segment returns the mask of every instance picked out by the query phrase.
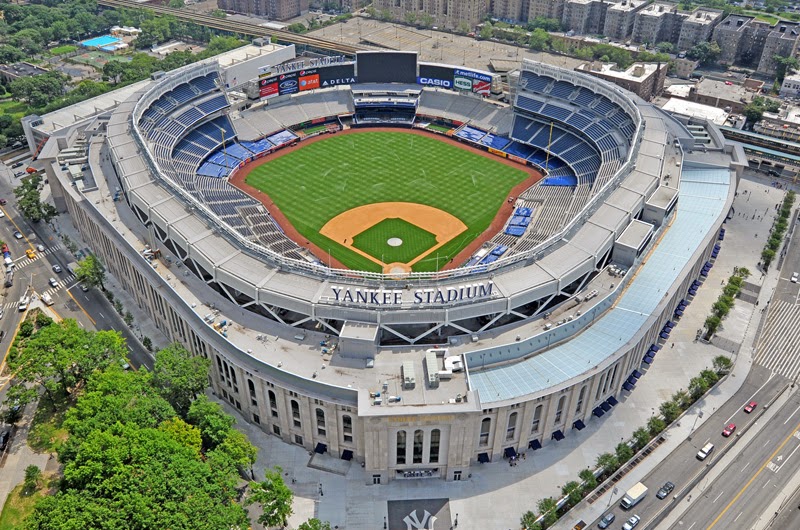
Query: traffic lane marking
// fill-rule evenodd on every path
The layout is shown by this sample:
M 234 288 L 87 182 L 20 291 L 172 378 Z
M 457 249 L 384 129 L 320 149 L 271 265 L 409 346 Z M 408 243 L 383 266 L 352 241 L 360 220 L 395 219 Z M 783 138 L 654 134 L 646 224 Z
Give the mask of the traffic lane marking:
M 711 530 L 722 518 L 727 512 L 740 498 L 772 460 L 783 448 L 794 435 L 794 431 L 800 430 L 800 422 L 793 431 L 793 432 L 788 435 L 769 457 L 753 475 L 721 512 L 711 523 L 706 530 Z

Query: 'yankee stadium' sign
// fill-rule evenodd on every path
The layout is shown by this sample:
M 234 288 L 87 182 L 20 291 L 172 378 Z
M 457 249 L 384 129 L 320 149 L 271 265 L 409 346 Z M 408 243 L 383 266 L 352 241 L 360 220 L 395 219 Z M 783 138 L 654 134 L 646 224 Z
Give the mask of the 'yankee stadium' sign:
M 338 303 L 373 305 L 381 306 L 410 304 L 417 305 L 441 305 L 485 298 L 490 298 L 493 294 L 493 281 L 449 287 L 443 287 L 419 289 L 408 291 L 397 289 L 377 289 L 331 286 L 332 295 L 332 301 Z

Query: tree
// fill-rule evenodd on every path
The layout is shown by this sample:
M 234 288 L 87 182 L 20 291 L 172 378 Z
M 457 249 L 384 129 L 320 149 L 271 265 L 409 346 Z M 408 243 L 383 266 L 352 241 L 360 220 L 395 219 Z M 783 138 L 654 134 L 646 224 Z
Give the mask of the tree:
M 665 421 L 661 418 L 656 416 L 652 416 L 648 421 L 647 428 L 651 436 L 655 437 L 665 430 L 667 425 Z
M 25 468 L 25 475 L 23 489 L 25 494 L 29 495 L 38 489 L 42 477 L 42 473 L 39 467 L 35 465 L 30 465 Z
M 541 499 L 537 505 L 538 511 L 543 515 L 543 526 L 546 528 L 551 526 L 557 522 L 558 518 L 558 509 L 556 500 L 551 497 L 546 497 L 548 498 Z
M 715 315 L 710 315 L 705 321 L 705 327 L 707 328 L 706 337 L 707 340 L 711 338 L 717 331 L 721 323 L 720 317 Z
M 40 329 L 28 339 L 21 343 L 9 360 L 9 366 L 16 375 L 17 381 L 35 386 L 41 385 L 54 407 L 60 395 L 69 397 L 74 391 L 83 386 L 94 371 L 101 370 L 113 365 L 120 366 L 125 359 L 126 350 L 125 341 L 117 331 L 89 331 L 81 328 L 74 319 L 67 319 L 57 324 L 50 325 Z
M 674 401 L 670 400 L 664 402 L 660 405 L 659 410 L 663 417 L 666 423 L 671 424 L 680 415 L 682 411 L 679 405 Z
M 22 184 L 14 189 L 14 193 L 17 198 L 18 207 L 22 214 L 33 222 L 37 222 L 41 220 L 48 222 L 58 213 L 52 205 L 42 202 L 39 189 L 42 181 L 41 175 L 35 174 L 22 180 Z
M 541 530 L 541 525 L 535 521 L 539 518 L 532 510 L 527 510 L 521 517 L 520 523 L 524 530 Z
M 641 427 L 634 431 L 633 436 L 635 443 L 636 450 L 639 450 L 645 447 L 651 438 L 651 434 L 646 427 Z
M 104 283 L 105 279 L 105 269 L 99 258 L 95 254 L 90 254 L 78 262 L 78 266 L 75 272 L 77 280 L 90 288 L 99 287 L 105 291 Z
M 548 49 L 550 45 L 550 35 L 544 30 L 540 28 L 536 28 L 531 34 L 528 40 L 529 47 L 533 50 L 540 51 Z
M 413 11 L 409 11 L 405 13 L 404 18 L 406 24 L 411 25 L 413 26 L 416 22 L 417 18 L 417 14 Z
M 34 107 L 43 107 L 53 99 L 61 97 L 64 93 L 69 77 L 57 71 L 51 71 L 40 75 L 16 78 L 9 86 L 12 96 L 15 100 L 28 103 Z
M 658 42 L 655 47 L 659 51 L 657 52 L 669 54 L 674 52 L 674 45 L 670 42 Z
M 198 428 L 185 422 L 181 419 L 176 417 L 164 421 L 158 426 L 159 430 L 167 433 L 175 440 L 182 445 L 191 449 L 199 454 L 201 453 L 202 443 L 202 439 L 201 434 Z
M 721 375 L 729 372 L 732 367 L 732 362 L 730 358 L 724 355 L 719 355 L 714 358 L 712 362 L 713 369 L 719 374 Z
M 481 39 L 488 40 L 493 37 L 493 28 L 492 23 L 487 21 L 481 27 L 479 35 Z
M 201 393 L 190 405 L 187 416 L 187 421 L 191 424 L 197 426 L 200 430 L 203 442 L 203 449 L 207 451 L 215 448 L 225 440 L 229 431 L 234 423 L 234 419 L 223 411 L 222 407 L 217 403 L 210 401 L 207 396 Z
M 607 452 L 599 455 L 596 460 L 596 466 L 602 469 L 604 475 L 609 475 L 615 471 L 619 466 L 619 462 L 615 454 Z
M 704 377 L 700 376 L 696 376 L 691 379 L 689 383 L 689 392 L 693 400 L 697 400 L 701 398 L 708 390 L 710 386 L 708 382 Z
M 703 41 L 692 47 L 687 53 L 688 58 L 699 61 L 703 65 L 712 65 L 717 59 L 722 51 L 716 42 L 709 42 Z
M 184 0 L 169 0 L 169 4 L 167 5 L 171 8 L 178 9 L 185 7 L 185 3 Z
M 244 434 L 231 428 L 221 443 L 216 450 L 226 452 L 231 458 L 239 470 L 243 475 L 249 470 L 249 479 L 254 479 L 254 475 L 253 466 L 257 460 L 258 448 L 253 445 Z
M 569 501 L 567 501 L 570 506 L 574 506 L 578 504 L 583 497 L 583 493 L 581 485 L 578 481 L 570 481 L 565 484 L 561 489 L 562 495 L 567 497 Z
M 307 28 L 304 24 L 297 22 L 299 23 L 294 23 L 289 25 L 286 29 L 291 32 L 294 33 L 301 34 L 307 32 Z
M 156 352 L 153 370 L 153 384 L 181 417 L 186 417 L 192 402 L 198 394 L 201 394 L 207 385 L 208 375 L 211 361 L 201 356 L 194 356 L 188 350 L 178 343 L 174 343 Z
M 597 480 L 594 473 L 591 469 L 584 469 L 579 473 L 579 477 L 583 483 L 583 491 L 585 495 L 594 490 L 597 486 Z
M 250 493 L 245 503 L 246 505 L 259 504 L 263 512 L 257 519 L 257 523 L 267 526 L 285 526 L 292 512 L 293 493 L 284 482 L 281 476 L 282 468 L 276 467 L 272 470 L 266 471 L 264 480 L 260 482 L 250 482 Z
M 615 454 L 620 464 L 621 465 L 630 460 L 633 456 L 634 452 L 628 444 L 624 442 L 622 442 L 616 445 Z
M 312 518 L 307 521 L 301 524 L 298 528 L 298 530 L 331 530 L 330 522 L 325 521 L 321 521 L 315 518 Z
M 792 56 L 788 57 L 784 57 L 779 55 L 774 55 L 773 58 L 776 68 L 776 79 L 781 85 L 786 76 L 791 74 L 799 68 L 800 64 L 796 58 Z

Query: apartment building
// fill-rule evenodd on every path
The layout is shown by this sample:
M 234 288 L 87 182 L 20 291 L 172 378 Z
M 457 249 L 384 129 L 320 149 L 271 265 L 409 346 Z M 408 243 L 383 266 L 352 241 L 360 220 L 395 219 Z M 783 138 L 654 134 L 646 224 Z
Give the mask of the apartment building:
M 679 12 L 676 4 L 661 2 L 655 2 L 648 5 L 636 13 L 634 20 L 634 25 L 631 40 L 636 43 L 645 43 L 653 45 L 659 42 L 677 42 L 680 32 L 681 23 L 687 14 Z
M 794 55 L 797 51 L 797 43 L 800 36 L 800 24 L 793 22 L 782 21 L 771 27 L 767 22 L 757 20 L 753 17 L 738 15 L 730 15 L 714 28 L 712 39 L 722 48 L 719 60 L 721 64 L 755 67 L 758 73 L 766 75 L 774 75 L 776 70 L 775 55 L 786 57 Z
M 260 16 L 275 20 L 288 20 L 308 12 L 309 6 L 309 0 L 217 0 L 217 5 L 221 10 L 256 16 Z
M 529 0 L 491 0 L 489 3 L 489 10 L 492 16 L 502 20 L 507 20 L 519 22 L 523 22 L 528 20 L 529 4 Z
M 541 17 L 562 20 L 566 0 L 529 0 L 528 15 L 528 21 L 532 20 L 537 17 Z
M 695 45 L 701 42 L 710 41 L 715 27 L 722 21 L 724 14 L 721 10 L 704 8 L 697 8 L 687 17 L 682 22 L 677 42 L 677 49 L 683 51 L 690 49 Z
M 647 6 L 649 2 L 634 0 L 624 0 L 608 7 L 604 24 L 603 34 L 612 40 L 625 41 L 629 39 L 633 31 L 635 20 L 635 15 L 641 10 Z
M 562 19 L 562 25 L 566 31 L 570 30 L 580 34 L 603 34 L 607 9 L 614 4 L 604 0 L 567 0 L 564 9 Z
M 406 13 L 414 13 L 419 15 L 426 14 L 433 18 L 433 24 L 441 28 L 455 29 L 464 25 L 473 28 L 487 16 L 487 2 L 483 0 L 460 0 L 456 1 L 418 0 L 374 0 L 372 4 L 376 11 L 387 11 L 391 13 L 393 18 L 397 20 L 404 20 Z

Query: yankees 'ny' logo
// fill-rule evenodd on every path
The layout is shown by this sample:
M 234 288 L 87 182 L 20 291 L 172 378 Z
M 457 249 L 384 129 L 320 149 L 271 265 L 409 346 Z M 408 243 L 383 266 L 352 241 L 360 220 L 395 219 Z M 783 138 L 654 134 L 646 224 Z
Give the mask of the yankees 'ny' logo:
M 421 522 L 417 516 L 417 511 L 416 509 L 410 513 L 403 520 L 407 526 L 407 530 L 434 530 L 434 525 L 437 517 L 433 516 L 426 510 L 424 511 L 424 515 Z

